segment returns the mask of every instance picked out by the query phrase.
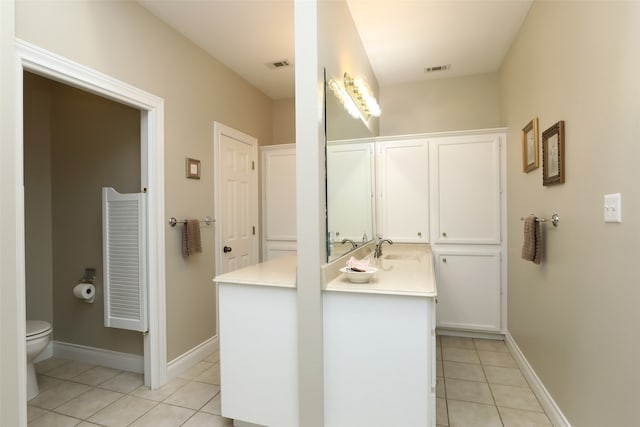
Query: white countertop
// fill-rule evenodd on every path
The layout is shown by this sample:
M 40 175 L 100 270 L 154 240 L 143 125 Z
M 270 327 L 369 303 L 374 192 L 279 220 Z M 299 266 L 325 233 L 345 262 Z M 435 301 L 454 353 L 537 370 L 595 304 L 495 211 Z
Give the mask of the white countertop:
M 381 258 L 374 258 L 370 254 L 371 260 L 370 266 L 375 267 L 379 270 L 368 283 L 351 283 L 344 274 L 340 274 L 334 279 L 327 283 L 324 290 L 327 291 L 378 294 L 436 297 L 437 292 L 433 264 L 433 257 L 429 244 L 395 244 L 383 246 L 383 254 Z M 341 260 L 340 267 L 345 266 L 345 261 Z
M 296 288 L 296 255 L 288 255 L 250 266 L 217 276 L 212 280 L 216 283 L 227 283 L 290 288 Z

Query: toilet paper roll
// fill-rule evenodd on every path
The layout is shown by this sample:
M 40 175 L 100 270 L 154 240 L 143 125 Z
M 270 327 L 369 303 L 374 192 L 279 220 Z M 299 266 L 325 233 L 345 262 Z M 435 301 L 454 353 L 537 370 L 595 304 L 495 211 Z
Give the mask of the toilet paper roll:
M 89 303 L 93 303 L 95 298 L 95 288 L 92 284 L 86 283 L 78 283 L 73 289 L 73 293 L 75 297 Z

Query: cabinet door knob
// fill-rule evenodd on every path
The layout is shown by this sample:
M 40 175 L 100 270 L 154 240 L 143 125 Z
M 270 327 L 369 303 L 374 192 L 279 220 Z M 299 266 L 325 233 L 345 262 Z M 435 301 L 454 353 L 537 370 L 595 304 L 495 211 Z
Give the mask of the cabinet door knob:
M 446 263 L 447 262 L 447 258 L 446 257 L 442 259 L 443 263 Z
M 224 246 L 223 248 L 223 252 L 225 253 L 229 253 L 232 252 L 232 248 L 228 246 Z
M 418 237 L 422 237 L 422 233 L 420 232 L 417 233 Z
M 447 233 L 445 232 L 443 232 L 442 235 L 443 237 L 447 237 Z

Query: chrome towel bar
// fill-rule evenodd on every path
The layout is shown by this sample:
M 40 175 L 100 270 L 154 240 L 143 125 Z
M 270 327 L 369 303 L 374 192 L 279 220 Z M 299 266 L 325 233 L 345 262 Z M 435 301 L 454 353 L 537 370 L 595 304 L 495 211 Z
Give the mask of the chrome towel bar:
M 535 217 L 535 221 L 540 222 L 551 222 L 555 228 L 556 227 L 557 227 L 559 223 L 560 219 L 558 215 L 559 214 L 553 214 L 551 218 L 551 219 Z M 526 218 L 522 217 L 521 220 L 523 220 Z
M 169 224 L 171 227 L 175 227 L 177 223 L 185 223 L 186 221 L 187 220 L 182 220 L 178 221 L 175 217 L 170 217 L 169 220 Z M 211 225 L 214 221 L 211 216 L 207 216 L 202 220 L 199 221 L 202 222 L 206 223 L 206 225 Z

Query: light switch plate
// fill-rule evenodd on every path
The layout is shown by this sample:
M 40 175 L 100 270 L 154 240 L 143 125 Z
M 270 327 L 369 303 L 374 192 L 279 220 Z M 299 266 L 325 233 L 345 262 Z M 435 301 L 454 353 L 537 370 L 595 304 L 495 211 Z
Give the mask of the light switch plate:
M 620 192 L 615 194 L 609 194 L 604 196 L 604 222 L 614 222 L 621 223 L 621 196 Z

